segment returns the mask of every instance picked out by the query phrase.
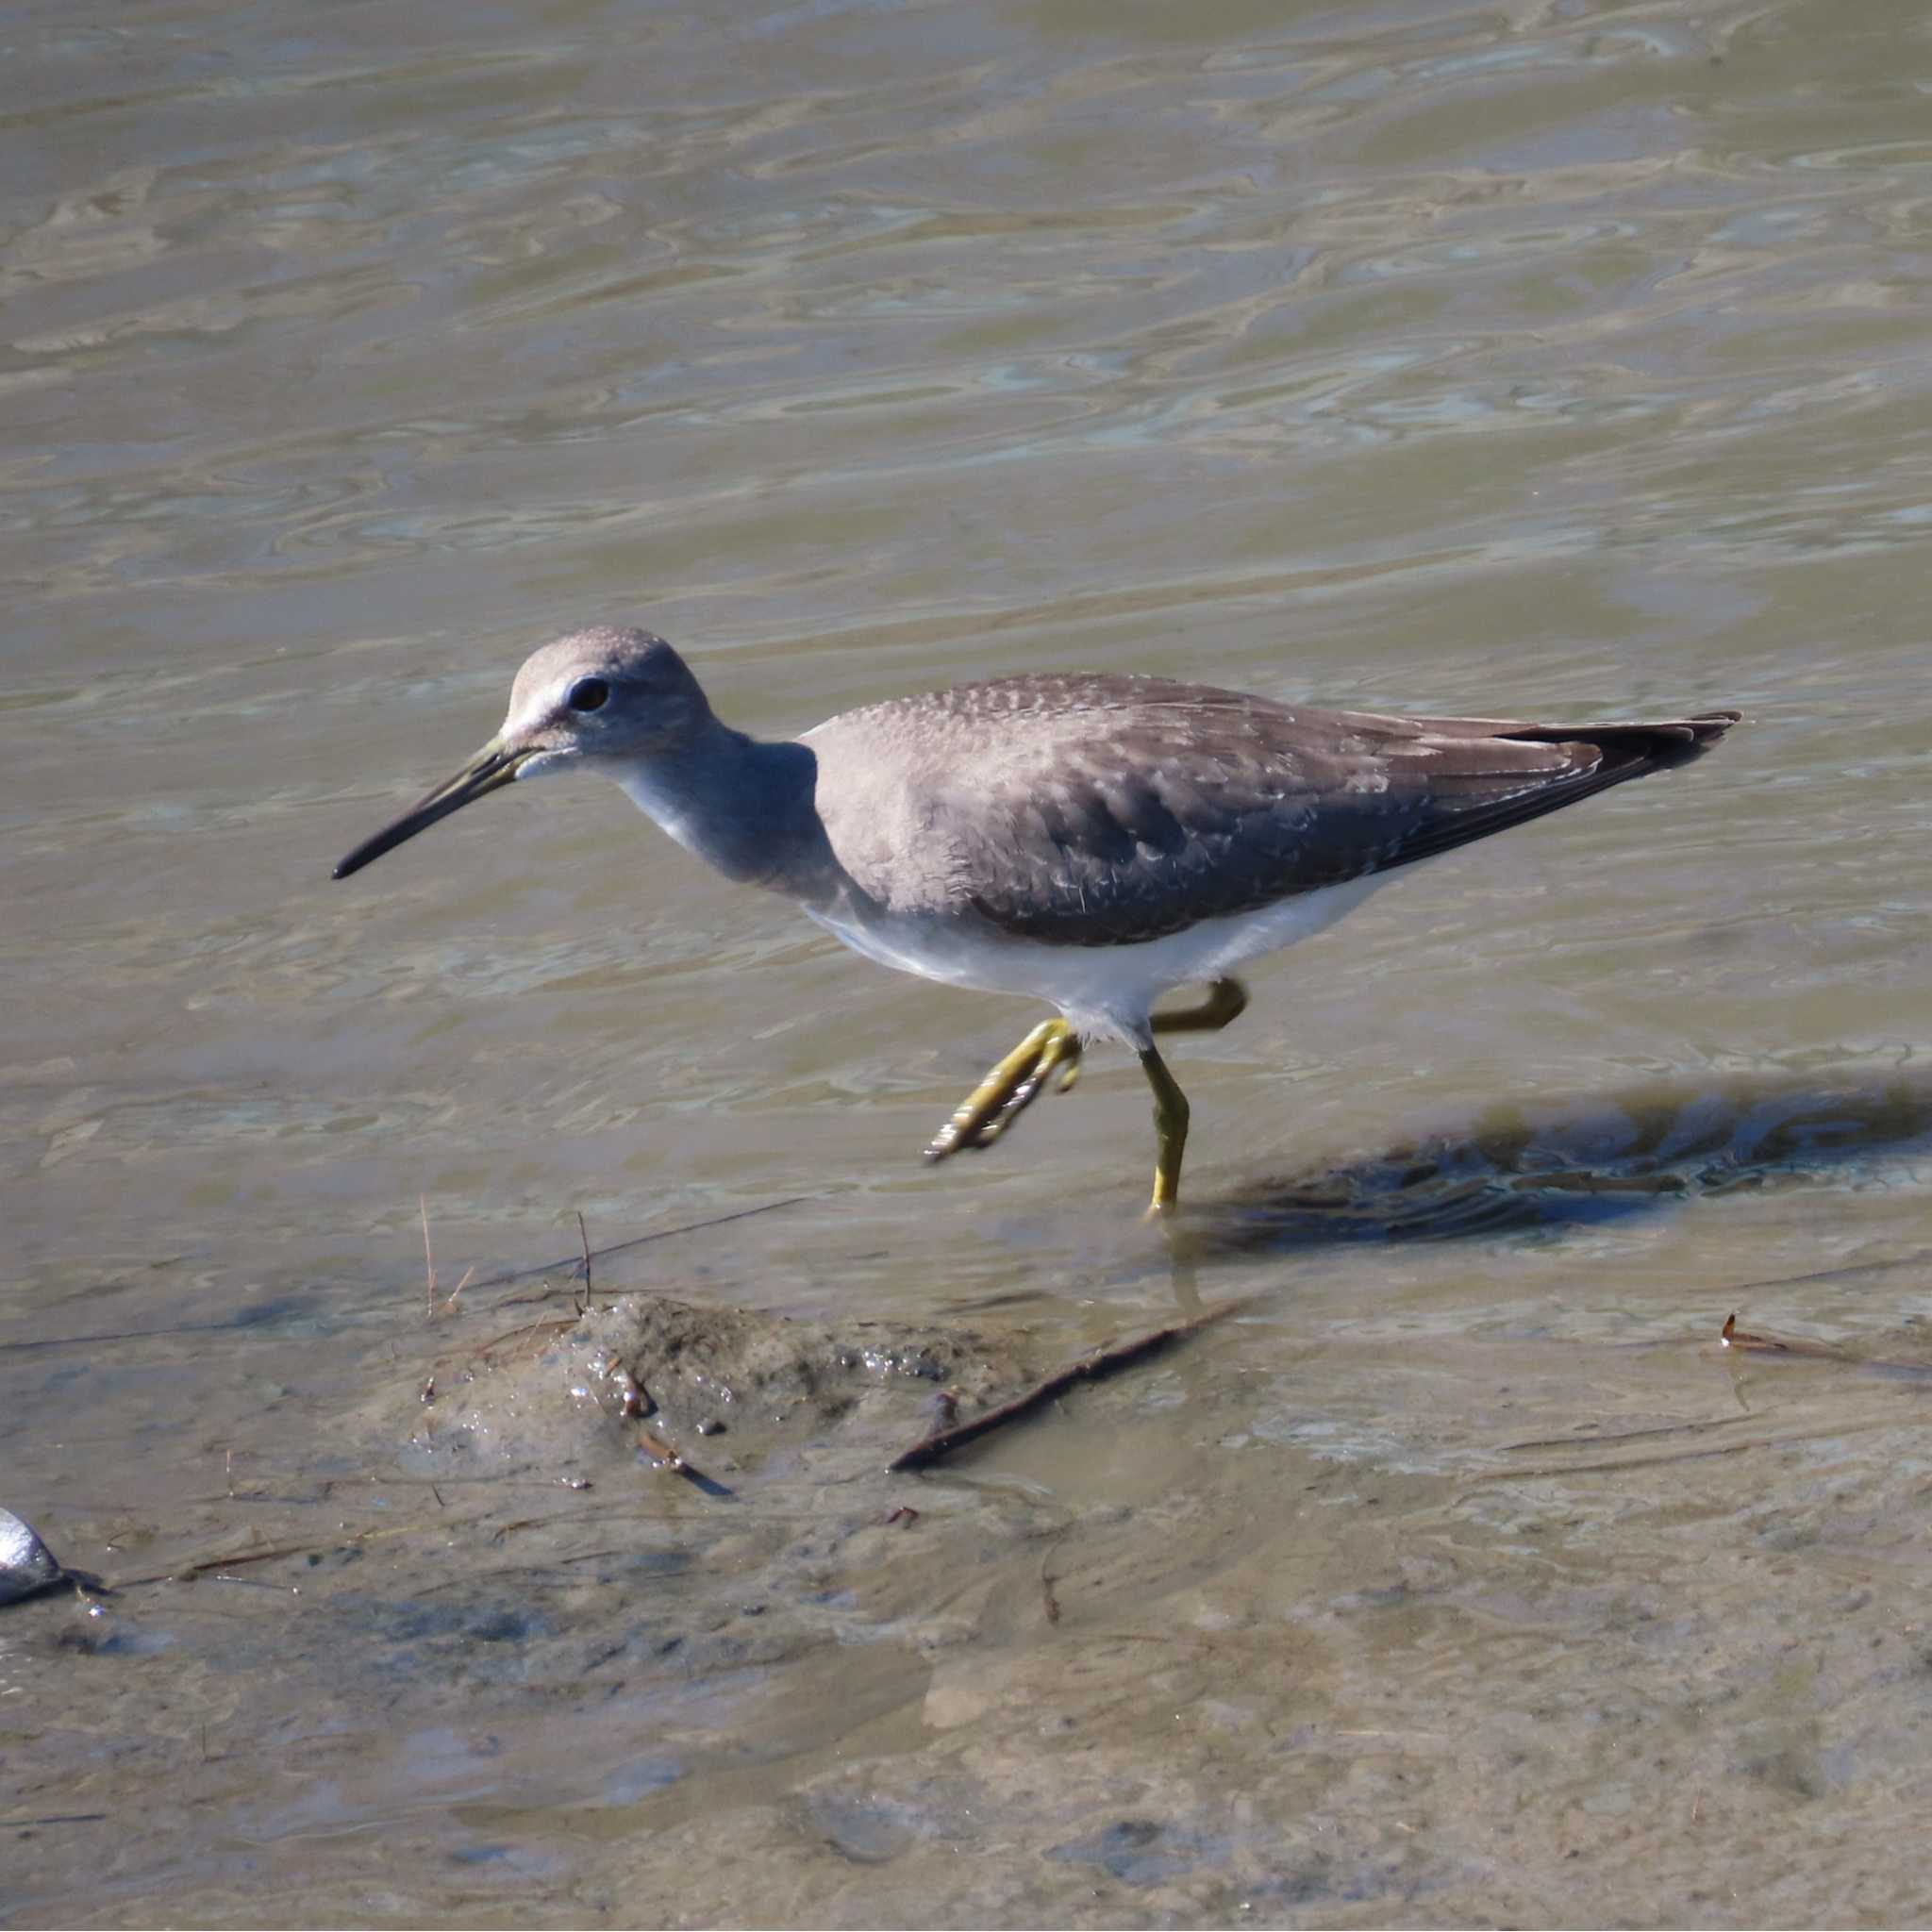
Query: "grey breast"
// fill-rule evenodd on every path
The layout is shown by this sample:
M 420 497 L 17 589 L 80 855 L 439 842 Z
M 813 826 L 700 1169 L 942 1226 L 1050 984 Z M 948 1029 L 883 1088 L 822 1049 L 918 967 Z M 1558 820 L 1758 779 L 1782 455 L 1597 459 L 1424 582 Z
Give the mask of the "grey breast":
M 1641 724 L 1547 725 L 1505 721 L 1397 717 L 1287 707 L 1250 695 L 1161 679 L 1072 674 L 1000 679 L 844 714 L 807 737 L 821 761 L 819 808 L 835 853 L 860 887 L 893 910 L 971 917 L 1010 936 L 1052 944 L 1104 945 L 1145 941 L 1433 855 L 1565 806 L 1616 782 L 1693 757 L 1736 720 L 1732 712 Z

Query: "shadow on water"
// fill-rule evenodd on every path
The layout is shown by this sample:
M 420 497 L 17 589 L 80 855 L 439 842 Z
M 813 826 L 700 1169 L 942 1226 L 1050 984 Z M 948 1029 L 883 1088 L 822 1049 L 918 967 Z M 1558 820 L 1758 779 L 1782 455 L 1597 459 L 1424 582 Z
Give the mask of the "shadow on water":
M 1932 1077 L 1895 1074 L 1836 1083 L 1811 1076 L 1740 1081 L 1689 1091 L 1662 1084 L 1621 1094 L 1524 1107 L 1497 1104 L 1467 1128 L 1447 1127 L 1393 1148 L 1307 1173 L 1257 1180 L 1224 1197 L 1205 1213 L 1194 1233 L 1206 1252 L 1237 1253 L 1362 1241 L 1433 1241 L 1594 1225 L 1665 1208 L 1692 1196 L 1821 1184 L 1858 1187 L 1912 1185 L 1919 1175 L 1893 1164 L 1932 1155 Z

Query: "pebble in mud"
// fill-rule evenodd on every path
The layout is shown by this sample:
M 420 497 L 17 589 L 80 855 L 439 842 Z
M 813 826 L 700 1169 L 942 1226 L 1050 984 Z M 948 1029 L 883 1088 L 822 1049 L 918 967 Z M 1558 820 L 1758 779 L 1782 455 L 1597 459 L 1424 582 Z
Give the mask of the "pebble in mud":
M 68 1574 L 28 1523 L 0 1507 L 0 1604 L 15 1601 L 69 1582 Z

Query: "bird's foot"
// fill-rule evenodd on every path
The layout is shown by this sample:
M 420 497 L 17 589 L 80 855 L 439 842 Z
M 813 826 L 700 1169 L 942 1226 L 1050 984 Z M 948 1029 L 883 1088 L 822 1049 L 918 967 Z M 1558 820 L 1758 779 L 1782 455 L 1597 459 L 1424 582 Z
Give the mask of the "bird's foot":
M 1002 1058 L 965 1100 L 925 1149 L 925 1159 L 935 1162 L 963 1148 L 980 1150 L 991 1146 L 1043 1090 L 1048 1080 L 1058 1072 L 1058 1091 L 1067 1092 L 1077 1076 L 1082 1048 L 1080 1038 L 1065 1019 L 1056 1018 L 1038 1024 L 1014 1050 Z

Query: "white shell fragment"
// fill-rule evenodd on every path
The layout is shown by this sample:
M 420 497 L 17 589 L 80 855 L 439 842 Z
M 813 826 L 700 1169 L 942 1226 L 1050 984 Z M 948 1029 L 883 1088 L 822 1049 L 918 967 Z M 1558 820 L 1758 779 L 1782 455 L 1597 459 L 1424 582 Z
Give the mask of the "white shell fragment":
M 28 1523 L 0 1507 L 0 1604 L 6 1604 L 55 1587 L 67 1580 L 67 1574 Z

